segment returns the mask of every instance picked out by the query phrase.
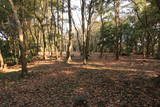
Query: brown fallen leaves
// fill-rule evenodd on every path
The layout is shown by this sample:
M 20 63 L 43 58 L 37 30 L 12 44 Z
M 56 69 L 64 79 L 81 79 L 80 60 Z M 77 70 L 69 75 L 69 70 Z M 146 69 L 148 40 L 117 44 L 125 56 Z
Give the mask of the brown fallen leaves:
M 3 74 L 3 79 L 0 75 L 0 82 L 7 82 L 3 85 L 0 85 L 0 105 L 3 107 L 64 107 L 72 107 L 75 96 L 84 96 L 90 106 L 91 107 L 103 107 L 136 106 L 160 106 L 160 84 L 157 82 L 156 84 L 154 83 L 159 80 L 154 79 L 159 71 L 154 67 L 159 65 L 159 62 L 154 61 L 154 63 L 149 60 L 143 64 L 137 64 L 138 59 L 133 60 L 129 60 L 129 63 L 127 58 L 123 59 L 119 61 L 100 61 L 96 59 L 90 61 L 88 65 L 85 66 L 78 62 L 73 63 L 69 64 L 66 64 L 62 62 L 56 62 L 52 60 L 43 61 L 37 62 L 39 61 L 33 63 L 29 65 L 29 69 L 31 72 L 30 76 L 24 79 L 14 80 L 16 79 L 9 78 L 9 74 Z M 146 72 L 151 71 L 153 72 Z

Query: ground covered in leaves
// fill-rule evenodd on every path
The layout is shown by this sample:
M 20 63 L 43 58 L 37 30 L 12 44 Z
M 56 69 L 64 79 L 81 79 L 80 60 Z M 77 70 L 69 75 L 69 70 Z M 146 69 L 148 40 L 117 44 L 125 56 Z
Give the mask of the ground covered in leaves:
M 73 62 L 67 64 L 62 61 L 56 61 L 52 58 L 45 60 L 40 60 L 29 63 L 29 76 L 23 79 L 19 77 L 19 73 L 20 67 L 18 66 L 9 67 L 8 72 L 0 72 L 0 106 L 3 107 L 72 107 L 73 101 L 76 97 L 81 96 L 86 98 L 90 107 L 119 107 L 124 106 L 128 107 L 136 106 L 140 107 L 145 106 L 149 107 L 150 106 L 160 106 L 160 80 L 158 76 L 160 72 L 160 61 L 153 59 L 140 59 L 142 58 L 137 56 L 127 57 L 121 57 L 119 61 L 115 61 L 110 55 L 104 58 L 95 57 L 99 55 L 94 55 L 89 58 L 93 59 L 89 61 L 88 65 L 83 65 L 78 56 L 73 56 Z

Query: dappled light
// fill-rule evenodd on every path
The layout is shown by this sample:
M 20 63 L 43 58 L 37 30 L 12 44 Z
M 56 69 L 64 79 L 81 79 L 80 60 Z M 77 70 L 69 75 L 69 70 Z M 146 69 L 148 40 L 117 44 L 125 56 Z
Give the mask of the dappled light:
M 76 91 L 75 92 L 79 93 L 83 93 L 85 90 L 82 88 L 78 88 L 74 90 Z
M 160 13 L 160 4 L 159 0 L 0 0 L 0 107 L 160 107 Z
M 153 82 L 158 80 L 153 78 L 158 78 L 158 72 L 155 70 L 145 70 L 148 68 L 142 69 L 136 68 L 137 65 L 131 67 L 127 67 L 123 60 L 119 60 L 118 62 L 112 61 L 105 63 L 102 61 L 98 61 L 98 58 L 96 58 L 97 61 L 90 61 L 88 65 L 84 65 L 76 60 L 73 60 L 70 64 L 66 64 L 62 62 L 57 62 L 53 60 L 41 61 L 35 61 L 33 64 L 32 62 L 28 64 L 30 76 L 19 83 L 20 79 L 16 82 L 16 77 L 13 76 L 13 74 L 7 74 L 7 72 L 0 75 L 0 81 L 4 83 L 0 87 L 5 86 L 12 90 L 9 91 L 11 95 L 20 93 L 25 93 L 27 94 L 22 94 L 15 97 L 13 101 L 18 102 L 15 104 L 20 105 L 24 101 L 34 105 L 37 105 L 39 101 L 44 103 L 41 105 L 46 105 L 45 101 L 52 105 L 50 101 L 49 96 L 53 96 L 50 98 L 54 99 L 53 104 L 58 106 L 58 105 L 62 106 L 64 104 L 61 102 L 66 101 L 64 105 L 72 104 L 70 98 L 74 98 L 75 96 L 79 96 L 83 95 L 86 96 L 88 102 L 93 105 L 98 102 L 102 102 L 110 105 L 113 99 L 115 105 L 119 104 L 124 103 L 122 99 L 125 96 L 130 98 L 135 97 L 133 100 L 127 100 L 134 104 L 138 104 L 142 101 L 148 99 L 142 99 L 148 97 L 148 95 L 153 95 L 159 98 L 157 92 L 159 92 L 159 88 L 154 88 L 158 84 Z M 20 69 L 16 66 L 14 71 L 9 73 L 14 73 Z M 5 103 L 13 105 L 12 101 L 7 103 L 6 100 L 1 100 Z M 155 99 L 154 101 L 157 105 L 159 101 Z M 4 78 L 10 76 L 8 75 L 12 75 L 13 78 Z M 139 96 L 134 96 L 135 92 L 136 93 L 139 93 Z M 152 102 L 151 97 L 149 97 L 150 104 Z M 153 63 L 149 63 L 148 66 L 152 66 Z M 5 90 L 5 88 L 0 89 L 1 92 Z M 148 91 L 155 92 L 153 93 L 148 94 Z M 43 97 L 42 99 L 39 99 L 39 95 Z M 13 70 L 13 67 L 7 69 Z M 149 90 L 147 91 L 141 90 L 141 89 Z M 57 102 L 56 98 L 60 99 Z M 32 101 L 27 100 L 32 98 Z M 139 64 L 139 66 L 145 66 L 140 64 Z M 140 93 L 137 89 L 142 91 Z M 15 99 L 22 99 L 19 101 Z M 1 78 L 4 74 L 5 77 Z M 129 63 L 135 63 L 132 61 Z M 3 94 L 0 94 L 4 98 Z M 35 93 L 39 93 L 38 95 Z M 37 101 L 36 103 L 33 101 Z
M 65 70 L 61 72 L 67 75 L 70 75 L 75 73 L 73 71 Z

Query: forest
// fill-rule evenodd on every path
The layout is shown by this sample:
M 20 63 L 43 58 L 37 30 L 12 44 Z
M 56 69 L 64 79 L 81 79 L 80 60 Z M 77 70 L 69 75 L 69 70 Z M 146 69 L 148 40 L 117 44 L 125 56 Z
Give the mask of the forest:
M 160 0 L 0 0 L 0 107 L 129 107 L 135 106 L 142 107 L 156 107 L 160 106 Z

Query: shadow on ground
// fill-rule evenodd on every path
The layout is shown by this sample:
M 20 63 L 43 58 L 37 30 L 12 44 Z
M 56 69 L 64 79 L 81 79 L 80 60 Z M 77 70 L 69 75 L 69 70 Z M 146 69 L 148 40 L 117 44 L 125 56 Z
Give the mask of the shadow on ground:
M 16 82 L 14 86 L 9 87 L 9 89 L 1 89 L 0 91 L 4 91 L 4 93 L 0 93 L 1 99 L 0 104 L 4 104 L 12 106 L 37 106 L 43 107 L 44 106 L 49 107 L 53 106 L 58 107 L 71 107 L 73 98 L 76 96 L 85 96 L 88 102 L 91 107 L 120 106 L 156 106 L 160 105 L 159 98 L 160 100 L 160 95 L 159 81 L 157 77 L 150 76 L 148 72 L 140 72 L 136 70 L 113 68 L 115 67 L 107 65 L 91 63 L 87 65 L 83 65 L 78 63 L 67 64 L 63 62 L 55 62 L 52 60 L 49 61 L 49 63 L 40 64 L 36 64 L 35 66 L 29 68 L 30 74 L 30 78 L 21 79 L 23 80 L 18 86 Z M 1 73 L 0 80 L 8 79 L 12 82 L 18 79 L 17 74 L 19 75 L 19 72 L 14 72 L 12 73 Z

